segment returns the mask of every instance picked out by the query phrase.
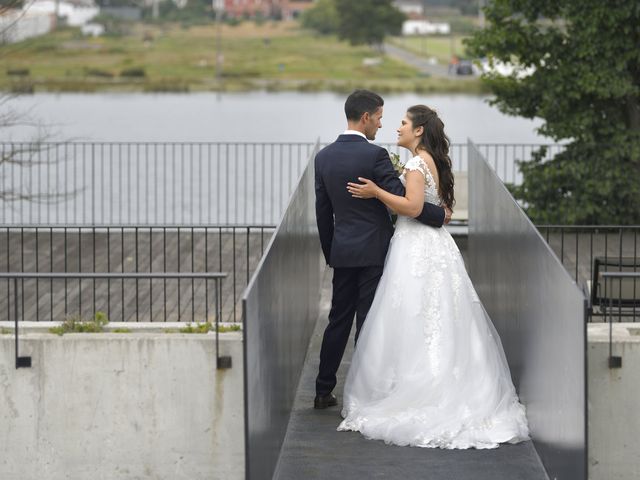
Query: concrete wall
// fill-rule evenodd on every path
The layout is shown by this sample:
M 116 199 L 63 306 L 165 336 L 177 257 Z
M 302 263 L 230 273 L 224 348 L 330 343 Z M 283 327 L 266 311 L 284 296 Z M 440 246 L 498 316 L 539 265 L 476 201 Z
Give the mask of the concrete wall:
M 613 355 L 622 357 L 622 369 L 608 369 L 609 349 L 609 324 L 588 324 L 588 414 L 589 436 L 588 446 L 589 460 L 589 480 L 637 480 L 640 476 L 640 447 L 638 437 L 640 433 L 640 417 L 638 410 L 640 403 L 640 323 L 617 324 L 613 323 Z
M 13 333 L 0 335 L 0 479 L 5 480 L 167 479 L 244 479 L 242 344 L 241 333 L 220 334 L 220 354 L 232 356 L 233 366 L 230 370 L 216 370 L 215 335 L 209 334 L 130 333 L 68 334 L 61 337 L 47 333 L 28 333 L 20 336 L 20 356 L 32 355 L 33 368 L 15 369 Z

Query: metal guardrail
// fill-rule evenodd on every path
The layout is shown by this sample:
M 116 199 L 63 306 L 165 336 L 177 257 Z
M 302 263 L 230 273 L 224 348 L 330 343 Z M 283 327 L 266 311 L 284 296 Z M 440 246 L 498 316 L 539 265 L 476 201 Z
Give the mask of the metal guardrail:
M 315 143 L 263 143 L 45 143 L 37 144 L 0 142 L 0 157 L 12 156 L 0 165 L 0 190 L 5 200 L 0 209 L 0 223 L 29 225 L 44 224 L 116 225 L 121 224 L 277 224 Z M 481 144 L 477 147 L 504 181 L 515 184 L 522 182 L 515 161 L 527 161 L 542 144 Z M 452 144 L 450 153 L 455 171 L 467 171 L 467 144 Z M 381 146 L 408 158 L 409 152 L 391 143 L 382 143 Z M 563 149 L 563 145 L 549 144 L 546 159 Z
M 0 165 L 0 190 L 7 197 L 16 199 L 0 208 L 0 223 L 43 224 L 177 224 L 276 224 L 313 147 L 312 143 L 79 143 L 0 143 L 0 157 L 7 157 L 16 152 L 12 159 Z
M 214 287 L 215 307 L 213 311 L 215 316 L 216 352 L 218 368 L 231 365 L 229 359 L 219 355 L 219 324 L 221 316 L 220 304 L 222 280 L 227 277 L 227 273 L 217 272 L 193 272 L 185 273 L 173 272 L 151 273 L 37 273 L 12 272 L 0 272 L 0 280 L 4 279 L 8 280 L 7 303 L 7 317 L 11 319 L 12 313 L 14 320 L 16 368 L 31 367 L 31 357 L 20 357 L 19 352 L 19 323 L 20 312 L 22 312 L 22 321 L 26 320 L 24 316 L 24 307 L 20 310 L 18 298 L 19 280 L 24 300 L 25 280 L 50 280 L 53 284 L 53 280 L 64 280 L 66 285 L 67 280 L 77 279 L 94 280 L 122 280 L 124 293 L 124 280 L 136 280 L 136 312 L 138 308 L 138 281 L 143 280 L 161 280 L 165 281 L 174 279 L 179 281 L 201 279 L 205 281 L 204 301 L 205 307 L 205 320 L 209 322 L 209 280 L 214 281 Z M 11 299 L 10 284 L 13 279 L 13 312 L 11 310 Z M 98 310 L 94 296 L 93 309 L 94 317 Z M 164 310 L 167 310 L 166 295 L 164 301 Z M 122 304 L 123 322 L 124 320 L 124 300 Z M 153 305 L 150 303 L 150 311 Z
M 607 315 L 599 299 L 598 289 L 602 290 L 603 286 L 599 284 L 602 271 L 640 271 L 640 225 L 623 226 L 619 225 L 538 225 L 537 228 L 569 272 L 590 300 L 589 313 L 589 321 Z M 640 317 L 640 309 L 633 309 L 619 310 L 619 317 L 629 317 L 635 321 Z M 640 282 L 633 281 L 633 287 L 640 297 Z
M 151 225 L 143 226 L 119 225 L 80 226 L 37 225 L 33 226 L 9 225 L 0 227 L 0 269 L 4 271 L 37 272 L 50 271 L 106 271 L 164 271 L 168 269 L 178 271 L 228 271 L 231 282 L 225 282 L 223 301 L 223 315 L 226 321 L 239 321 L 241 314 L 239 306 L 240 296 L 259 260 L 274 230 L 275 225 Z M 636 264 L 640 264 L 640 226 L 588 226 L 538 225 L 538 229 L 587 296 L 592 299 L 596 260 L 600 258 L 604 264 L 631 258 Z M 51 296 L 51 287 L 38 283 L 37 300 L 31 307 L 36 309 L 35 317 L 51 319 L 52 308 L 46 306 L 47 296 Z M 68 291 L 68 298 L 83 304 L 79 294 L 91 296 L 94 291 L 72 285 Z M 590 320 L 603 317 L 603 310 L 592 300 Z M 640 309 L 621 312 L 622 317 L 637 319 L 640 314 Z M 63 315 L 69 314 L 71 310 L 64 309 Z M 4 309 L 0 298 L 0 313 Z M 636 288 L 640 293 L 640 281 Z
M 226 282 L 222 291 L 221 306 L 224 320 L 233 322 L 241 320 L 240 294 L 249 281 L 275 228 L 267 225 L 215 225 L 197 226 L 155 225 L 140 227 L 126 225 L 108 226 L 70 226 L 40 225 L 35 227 L 15 226 L 0 227 L 0 270 L 7 272 L 40 273 L 88 273 L 95 272 L 118 273 L 200 272 L 223 271 L 229 272 L 230 282 Z M 81 275 L 76 282 L 66 281 L 58 285 L 48 280 L 36 279 L 31 298 L 21 294 L 21 310 L 36 320 L 55 320 L 71 315 L 90 316 L 86 298 L 94 302 L 98 296 L 108 307 L 107 315 L 119 307 L 126 321 L 195 321 L 196 314 L 202 317 L 205 306 L 193 297 L 194 285 L 168 285 L 163 281 L 156 286 L 135 284 L 135 290 L 126 291 L 123 284 L 119 285 L 121 304 L 111 303 L 110 298 L 118 288 L 109 277 L 107 285 L 97 289 L 94 282 L 83 280 Z M 171 298 L 176 307 L 174 311 L 164 310 L 159 318 L 153 315 L 153 305 L 159 293 Z M 139 302 L 140 308 L 133 309 L 125 316 L 125 303 Z M 4 298 L 0 296 L 0 315 L 5 311 Z

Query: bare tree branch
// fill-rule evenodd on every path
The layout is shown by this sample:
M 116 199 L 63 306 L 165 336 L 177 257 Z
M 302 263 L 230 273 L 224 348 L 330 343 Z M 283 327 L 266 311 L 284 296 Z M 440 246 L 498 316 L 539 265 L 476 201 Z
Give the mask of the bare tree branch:
M 23 201 L 41 204 L 51 204 L 67 200 L 76 195 L 83 190 L 63 191 L 57 191 L 58 185 L 54 186 L 56 191 L 39 191 L 32 189 L 30 184 L 18 184 L 15 180 L 17 169 L 31 170 L 37 167 L 55 165 L 67 160 L 59 154 L 58 147 L 59 143 L 53 141 L 54 135 L 49 130 L 13 108 L 10 102 L 17 96 L 5 94 L 0 94 L 0 132 L 18 126 L 37 127 L 37 132 L 34 137 L 27 141 L 17 142 L 0 142 L 0 180 L 9 179 L 9 182 L 0 181 L 0 205 L 8 206 L 12 203 Z M 18 176 L 22 179 L 22 173 Z M 26 178 L 30 181 L 30 175 Z

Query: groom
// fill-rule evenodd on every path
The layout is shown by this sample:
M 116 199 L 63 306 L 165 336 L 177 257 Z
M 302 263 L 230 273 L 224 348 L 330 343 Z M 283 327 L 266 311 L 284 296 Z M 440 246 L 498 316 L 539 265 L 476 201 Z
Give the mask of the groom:
M 347 190 L 347 182 L 357 182 L 358 177 L 368 177 L 385 190 L 402 196 L 406 193 L 391 163 L 387 150 L 371 143 L 381 125 L 384 100 L 378 95 L 368 90 L 356 90 L 347 98 L 345 106 L 348 128 L 337 140 L 320 151 L 315 158 L 316 217 L 322 249 L 328 265 L 334 269 L 332 301 L 328 325 L 325 330 L 320 355 L 320 365 L 316 383 L 316 395 L 313 408 L 321 409 L 337 405 L 337 398 L 332 392 L 336 384 L 336 374 L 344 352 L 352 326 L 354 314 L 356 318 L 356 341 L 373 299 L 381 275 L 393 228 L 389 214 L 384 204 L 375 199 L 366 200 L 354 199 Z M 417 221 L 439 228 L 450 219 L 451 211 L 426 202 Z

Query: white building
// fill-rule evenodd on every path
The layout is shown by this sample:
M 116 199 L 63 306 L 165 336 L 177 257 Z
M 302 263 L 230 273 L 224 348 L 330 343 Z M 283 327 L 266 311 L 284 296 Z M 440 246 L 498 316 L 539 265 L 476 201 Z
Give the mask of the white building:
M 497 74 L 501 76 L 514 76 L 519 79 L 532 75 L 535 71 L 535 67 L 526 67 L 513 63 L 507 63 L 496 60 L 490 61 L 484 58 L 481 62 L 481 73 L 486 73 Z
M 54 0 L 36 0 L 28 7 L 29 13 L 55 14 L 59 17 L 65 18 L 68 26 L 81 26 L 87 23 L 99 13 L 99 8 L 93 4 L 80 4 L 62 0 L 58 1 Z
M 105 27 L 103 25 L 95 23 L 88 23 L 81 26 L 81 31 L 83 35 L 89 36 L 96 37 L 103 35 L 105 31 Z
M 426 20 L 407 20 L 403 23 L 402 30 L 402 34 L 406 36 L 415 35 L 423 35 L 438 34 L 447 35 L 451 33 L 450 24 L 448 23 L 433 23 Z

